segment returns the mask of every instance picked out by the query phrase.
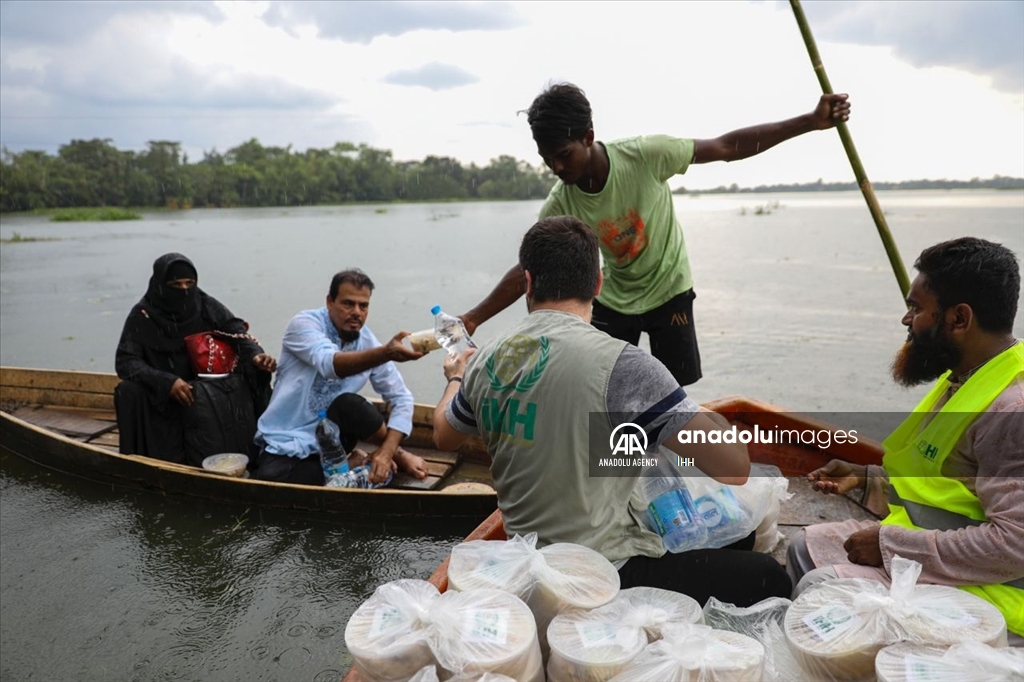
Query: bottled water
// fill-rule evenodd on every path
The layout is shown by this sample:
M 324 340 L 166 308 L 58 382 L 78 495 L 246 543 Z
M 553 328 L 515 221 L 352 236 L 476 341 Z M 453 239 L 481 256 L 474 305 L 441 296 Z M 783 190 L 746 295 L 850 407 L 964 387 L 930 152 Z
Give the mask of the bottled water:
M 746 524 L 747 516 L 740 503 L 728 486 L 722 486 L 713 491 L 698 498 L 693 502 L 698 514 L 708 531 L 708 547 L 722 547 L 749 535 L 750 529 Z
M 641 492 L 647 504 L 647 511 L 650 528 L 661 536 L 667 550 L 674 553 L 682 552 L 703 547 L 708 539 L 708 530 L 697 511 L 690 494 L 679 478 L 644 477 L 640 479 Z
M 447 314 L 442 311 L 440 306 L 435 306 L 430 310 L 435 319 L 434 334 L 439 344 L 453 357 L 457 357 L 467 349 L 477 347 L 469 335 L 462 321 L 458 318 Z
M 329 480 L 333 475 L 348 472 L 347 454 L 341 443 L 340 432 L 337 425 L 327 417 L 326 411 L 319 411 L 319 421 L 316 428 L 316 437 L 320 451 L 320 459 L 325 479 Z

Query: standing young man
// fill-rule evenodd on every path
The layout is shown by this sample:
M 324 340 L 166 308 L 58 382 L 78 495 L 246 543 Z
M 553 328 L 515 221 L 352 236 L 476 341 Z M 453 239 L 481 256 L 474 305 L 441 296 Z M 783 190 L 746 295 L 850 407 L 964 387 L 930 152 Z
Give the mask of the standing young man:
M 702 376 L 693 316 L 693 282 L 682 229 L 676 216 L 667 179 L 686 172 L 690 164 L 737 160 L 756 155 L 786 140 L 808 132 L 830 128 L 849 117 L 850 105 L 846 94 L 823 95 L 812 112 L 783 121 L 738 129 L 713 139 L 690 139 L 656 135 L 596 144 L 590 104 L 580 87 L 567 83 L 551 85 L 534 100 L 527 112 L 532 134 L 544 163 L 559 177 L 540 213 L 540 218 L 569 214 L 582 220 L 597 234 L 604 262 L 604 289 L 594 304 L 593 325 L 612 336 L 636 345 L 643 331 L 649 335 L 652 354 L 666 366 L 681 386 L 693 384 Z M 491 294 L 462 317 L 470 332 L 524 294 L 522 272 L 518 265 L 509 270 Z

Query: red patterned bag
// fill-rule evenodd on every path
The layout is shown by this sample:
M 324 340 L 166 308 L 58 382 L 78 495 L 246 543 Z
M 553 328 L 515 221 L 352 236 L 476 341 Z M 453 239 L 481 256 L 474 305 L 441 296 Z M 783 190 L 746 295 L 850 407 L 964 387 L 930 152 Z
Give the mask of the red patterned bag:
M 236 350 L 230 339 L 246 339 L 256 341 L 253 337 L 247 334 L 232 334 L 215 330 L 211 330 L 190 335 L 183 338 L 194 369 L 198 374 L 224 374 L 231 373 L 237 365 L 238 359 Z

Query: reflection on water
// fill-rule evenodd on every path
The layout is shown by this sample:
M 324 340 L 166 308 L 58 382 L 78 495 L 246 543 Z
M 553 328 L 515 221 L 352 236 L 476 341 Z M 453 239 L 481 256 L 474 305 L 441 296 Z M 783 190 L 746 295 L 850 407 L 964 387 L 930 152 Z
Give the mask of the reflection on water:
M 349 663 L 342 642 L 348 615 L 381 583 L 401 577 L 426 577 L 471 525 L 332 519 L 181 501 L 100 486 L 48 472 L 5 453 L 0 458 L 0 678 L 15 680 L 45 677 L 79 680 L 336 680 Z M 540 202 L 462 204 L 429 205 L 364 206 L 157 212 L 134 224 L 54 224 L 36 216 L 0 216 L 0 236 L 53 237 L 60 241 L 9 243 L 0 250 L 0 364 L 112 372 L 114 351 L 125 315 L 144 292 L 154 258 L 171 250 L 187 254 L 198 267 L 200 286 L 252 323 L 252 331 L 275 355 L 286 323 L 297 311 L 322 305 L 332 273 L 346 266 L 361 266 L 376 281 L 368 325 L 382 338 L 431 326 L 430 306 L 460 313 L 476 303 L 514 262 L 521 236 L 534 221 Z M 905 337 L 902 298 L 862 198 L 852 192 L 676 198 L 696 280 L 695 314 L 705 377 L 688 392 L 699 401 L 740 393 L 806 412 L 906 411 L 925 389 L 899 390 L 888 377 L 888 362 Z M 926 245 L 967 234 L 993 239 L 1024 255 L 1024 192 L 967 191 L 877 193 L 908 268 Z M 441 357 L 435 353 L 400 368 L 419 402 L 433 403 L 442 392 Z M 521 302 L 477 330 L 476 341 L 487 342 L 525 313 Z M 1024 315 L 1019 315 L 1014 333 L 1024 337 Z M 756 216 L 754 207 L 768 203 L 771 213 Z
M 350 663 L 344 648 L 344 628 L 350 615 L 381 582 L 406 577 L 425 578 L 475 522 L 457 522 L 439 530 L 436 523 L 358 521 L 183 501 L 86 482 L 44 470 L 5 451 L 0 454 L 0 537 L 3 547 L 0 589 L 3 593 L 0 644 L 3 679 L 27 679 L 34 671 L 54 678 L 82 680 L 337 680 Z

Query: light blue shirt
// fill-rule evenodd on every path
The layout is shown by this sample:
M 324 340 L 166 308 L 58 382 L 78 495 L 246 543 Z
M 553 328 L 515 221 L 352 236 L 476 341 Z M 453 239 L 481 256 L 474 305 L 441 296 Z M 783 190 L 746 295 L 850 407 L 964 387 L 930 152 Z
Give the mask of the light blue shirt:
M 255 441 L 270 453 L 305 458 L 320 451 L 314 436 L 319 412 L 326 410 L 336 397 L 344 393 L 359 393 L 369 380 L 375 391 L 392 406 L 388 427 L 407 435 L 412 431 L 413 397 L 393 362 L 387 362 L 372 369 L 342 378 L 336 376 L 332 365 L 335 352 L 368 350 L 382 345 L 366 325 L 362 327 L 358 339 L 350 343 L 343 343 L 337 330 L 329 319 L 328 310 L 324 308 L 302 311 L 289 322 L 284 334 L 272 397 L 269 405 L 259 420 Z

